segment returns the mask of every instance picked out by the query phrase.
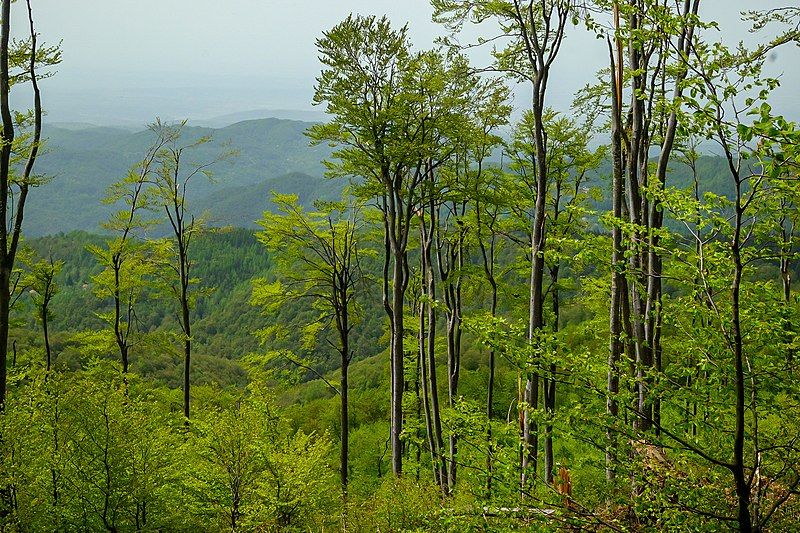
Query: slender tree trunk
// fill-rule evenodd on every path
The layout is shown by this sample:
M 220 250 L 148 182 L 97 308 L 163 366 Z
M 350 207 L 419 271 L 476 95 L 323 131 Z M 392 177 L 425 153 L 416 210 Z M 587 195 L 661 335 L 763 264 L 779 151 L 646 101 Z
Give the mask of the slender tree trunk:
M 424 278 L 426 287 L 427 303 L 427 352 L 429 379 L 428 385 L 431 399 L 430 407 L 432 419 L 433 433 L 432 438 L 435 461 L 435 466 L 440 485 L 444 494 L 449 494 L 450 490 L 448 482 L 447 465 L 444 453 L 443 433 L 442 428 L 435 354 L 436 326 L 437 317 L 435 308 L 433 304 L 436 298 L 436 283 L 432 260 L 433 236 L 437 222 L 435 212 L 431 211 L 428 229 L 423 229 L 423 252 Z
M 180 296 L 182 329 L 184 334 L 184 366 L 183 387 L 184 415 L 187 420 L 190 418 L 190 388 L 191 342 L 191 331 L 190 312 L 188 290 L 189 278 L 187 253 L 182 243 L 179 244 L 180 277 L 181 289 Z
M 392 414 L 391 441 L 392 455 L 392 472 L 398 476 L 402 474 L 402 445 L 401 441 L 402 423 L 402 399 L 404 388 L 404 355 L 403 346 L 404 320 L 403 311 L 404 313 L 402 282 L 403 274 L 400 254 L 395 248 L 393 265 L 392 308 L 392 320 L 393 326 L 392 339 L 392 365 L 393 395 L 391 404 Z
M 738 174 L 734 172 L 736 191 L 736 203 L 735 208 L 734 231 L 731 247 L 734 264 L 734 276 L 732 284 L 731 306 L 732 320 L 731 328 L 735 371 L 735 386 L 736 392 L 734 442 L 732 471 L 734 478 L 738 504 L 738 524 L 740 533 L 751 533 L 752 527 L 750 508 L 751 498 L 751 489 L 744 463 L 744 442 L 747 429 L 745 417 L 746 409 L 746 402 L 743 345 L 740 314 L 740 291 L 743 268 L 741 253 L 742 244 L 741 239 L 743 224 L 744 207 L 742 205 L 742 190 L 741 181 Z
M 29 189 L 29 179 L 32 175 L 38 152 L 42 129 L 42 111 L 41 98 L 36 71 L 37 51 L 37 35 L 35 31 L 30 1 L 26 1 L 30 35 L 30 46 L 29 73 L 33 94 L 34 105 L 33 114 L 33 132 L 30 150 L 18 183 L 19 191 L 17 195 L 10 194 L 11 153 L 15 134 L 15 128 L 9 103 L 10 89 L 9 63 L 10 11 L 11 0 L 3 0 L 0 9 L 0 118 L 2 118 L 2 139 L 0 139 L 0 411 L 4 408 L 7 391 L 7 370 L 9 327 L 11 297 L 11 281 L 17 250 L 21 235 L 26 200 Z M 10 205 L 16 195 L 16 205 Z M 9 223 L 13 224 L 10 232 Z
M 390 359 L 391 373 L 391 416 L 390 439 L 392 455 L 392 471 L 397 476 L 402 475 L 403 448 L 401 438 L 403 423 L 402 399 L 405 388 L 404 367 L 404 314 L 405 292 L 407 284 L 407 259 L 406 246 L 408 237 L 410 217 L 408 211 L 409 205 L 405 205 L 400 191 L 393 189 L 387 192 L 384 215 L 385 219 L 384 227 L 389 237 L 385 243 L 391 257 L 392 282 L 391 286 L 392 302 L 384 302 L 389 312 L 391 331 Z M 394 183 L 391 178 L 387 178 L 387 183 Z
M 182 318 L 184 326 L 185 335 L 184 346 L 184 380 L 183 384 L 184 416 L 188 419 L 190 416 L 190 380 L 191 352 L 191 337 L 188 304 L 184 302 L 182 313 Z
M 44 341 L 46 356 L 46 371 L 50 373 L 51 367 L 51 354 L 52 354 L 49 336 L 47 310 L 47 306 L 43 310 L 42 317 L 43 337 Z
M 634 429 L 646 431 L 650 428 L 652 417 L 652 403 L 649 390 L 650 370 L 653 364 L 651 347 L 646 336 L 645 317 L 646 307 L 645 294 L 647 283 L 647 251 L 646 230 L 643 226 L 649 222 L 646 216 L 647 202 L 641 193 L 640 174 L 642 179 L 646 180 L 647 173 L 639 170 L 645 166 L 648 157 L 647 134 L 645 123 L 645 111 L 642 93 L 645 89 L 643 69 L 647 69 L 639 43 L 630 38 L 628 46 L 628 60 L 631 71 L 631 93 L 629 139 L 627 158 L 625 188 L 629 220 L 633 227 L 631 238 L 631 250 L 629 257 L 630 278 L 629 283 L 636 361 L 636 384 L 637 400 L 636 411 L 637 415 L 634 419 Z M 631 33 L 637 31 L 641 28 L 642 7 L 638 0 L 628 0 L 631 10 L 628 22 Z
M 487 498 L 491 497 L 494 472 L 494 451 L 492 427 L 494 396 L 496 357 L 495 350 L 492 348 L 489 353 L 489 379 L 487 389 L 487 488 Z M 489 281 L 492 288 L 491 306 L 490 310 L 492 319 L 495 319 L 497 314 L 497 283 L 492 274 Z
M 341 428 L 340 438 L 341 440 L 340 457 L 341 483 L 343 494 L 347 493 L 349 462 L 349 424 L 348 375 L 350 358 L 349 355 L 349 335 L 345 332 L 342 336 L 341 369 L 341 384 L 340 389 L 341 411 Z M 344 322 L 347 324 L 348 319 L 346 315 L 347 311 L 345 310 Z
M 418 336 L 419 362 L 421 377 L 422 398 L 426 427 L 426 434 L 428 445 L 431 455 L 431 463 L 435 482 L 441 488 L 441 481 L 434 437 L 429 386 L 426 340 L 427 331 L 426 322 L 426 304 L 420 300 L 418 309 L 419 327 Z M 421 294 L 427 297 L 427 268 L 425 260 L 425 252 L 421 254 Z M 420 226 L 420 241 L 425 247 L 424 230 L 424 220 Z
M 7 364 L 9 329 L 9 316 L 11 297 L 10 293 L 13 257 L 9 257 L 8 240 L 9 197 L 10 160 L 15 131 L 9 103 L 10 84 L 9 79 L 9 56 L 10 12 L 11 0 L 3 0 L 0 10 L 0 114 L 2 118 L 2 142 L 0 142 L 0 409 L 4 406 L 7 393 Z
M 429 393 L 427 388 L 428 372 L 426 361 L 426 310 L 421 298 L 425 296 L 425 291 L 424 264 L 421 263 L 421 277 L 420 300 L 417 304 L 418 332 L 417 338 L 418 344 L 418 362 L 421 386 L 420 390 L 422 407 L 426 428 L 426 437 L 429 451 L 431 452 L 431 462 L 436 483 L 439 484 L 437 473 L 435 457 L 433 450 L 432 433 L 433 435 L 430 407 Z
M 436 224 L 438 269 L 445 299 L 446 312 L 447 356 L 448 384 L 448 406 L 454 410 L 458 392 L 458 383 L 460 375 L 461 341 L 461 280 L 463 265 L 463 251 L 464 229 L 460 230 L 455 241 L 441 235 L 441 228 Z M 449 436 L 449 454 L 448 485 L 450 493 L 454 490 L 457 472 L 457 459 L 458 435 L 452 432 Z M 431 212 L 438 211 L 437 207 L 432 201 L 430 205 Z M 451 213 L 456 214 L 458 207 L 453 204 Z
M 544 382 L 544 405 L 547 419 L 547 423 L 545 429 L 545 437 L 544 448 L 545 462 L 544 466 L 545 474 L 545 481 L 548 485 L 552 485 L 554 476 L 553 431 L 553 424 L 552 419 L 555 413 L 556 397 L 556 364 L 551 362 L 549 370 L 549 376 Z M 558 281 L 560 266 L 557 264 L 550 269 L 551 282 L 552 310 L 554 314 L 553 331 L 557 333 L 559 329 L 560 307 L 560 296 L 558 286 Z
M 129 368 L 128 351 L 127 341 L 122 330 L 121 319 L 120 272 L 121 268 L 121 264 L 119 256 L 115 256 L 112 260 L 112 267 L 114 271 L 115 284 L 114 285 L 114 306 L 115 310 L 114 329 L 115 338 L 120 354 L 123 374 L 127 374 Z
M 544 143 L 538 139 L 542 132 L 537 135 L 537 166 L 536 195 L 532 236 L 528 340 L 532 347 L 537 340 L 538 332 L 543 328 L 543 292 L 545 229 L 545 217 L 547 186 Z M 528 470 L 535 479 L 538 464 L 538 425 L 531 416 L 531 411 L 537 409 L 539 393 L 539 373 L 537 367 L 540 361 L 532 361 L 532 369 L 526 372 L 524 424 L 523 433 L 525 452 L 523 456 L 523 491 L 527 485 Z M 539 108 L 535 127 L 538 130 L 543 128 L 541 121 L 542 112 Z M 534 114 L 539 106 L 534 104 Z
M 622 72 L 620 44 L 617 40 L 617 61 L 615 61 L 612 45 L 608 42 L 612 70 L 611 81 L 612 104 L 611 121 L 612 145 L 612 214 L 614 223 L 612 229 L 611 286 L 610 319 L 610 333 L 607 380 L 607 402 L 606 409 L 610 418 L 606 436 L 607 441 L 605 459 L 607 481 L 614 482 L 616 475 L 617 451 L 617 438 L 613 427 L 619 414 L 618 398 L 619 390 L 619 363 L 623 350 L 621 335 L 623 329 L 621 312 L 624 287 L 622 238 L 620 225 L 622 217 L 623 164 L 620 109 Z M 619 25 L 618 13 L 615 8 L 615 15 L 617 26 Z
M 653 353 L 656 375 L 660 376 L 663 370 L 661 338 L 661 332 L 663 316 L 661 311 L 663 262 L 658 250 L 660 243 L 659 231 L 663 226 L 663 210 L 658 201 L 654 200 L 649 215 L 650 239 L 648 245 L 648 263 L 647 322 L 649 330 L 647 336 Z M 673 108 L 668 117 L 657 164 L 655 177 L 657 190 L 665 190 L 666 180 L 669 162 L 673 151 L 678 122 L 678 110 Z M 682 15 L 684 20 L 684 25 L 678 40 L 677 47 L 683 57 L 688 57 L 691 51 L 695 24 L 693 18 L 697 16 L 700 0 L 684 0 Z M 684 88 L 683 83 L 688 73 L 688 66 L 682 64 L 679 73 L 676 77 L 672 102 L 676 103 L 681 100 Z M 653 417 L 656 427 L 656 434 L 660 436 L 661 416 L 661 400 L 657 395 L 653 404 Z

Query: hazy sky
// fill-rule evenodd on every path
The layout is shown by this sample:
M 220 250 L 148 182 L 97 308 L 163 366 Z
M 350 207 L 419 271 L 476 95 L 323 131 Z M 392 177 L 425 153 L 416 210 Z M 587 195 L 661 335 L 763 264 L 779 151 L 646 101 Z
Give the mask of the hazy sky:
M 442 29 L 432 22 L 429 0 L 310 0 L 304 1 L 266 0 L 33 0 L 35 22 L 42 39 L 50 43 L 63 41 L 64 60 L 55 77 L 43 83 L 44 101 L 51 121 L 71 121 L 142 124 L 156 117 L 201 119 L 257 109 L 310 110 L 314 79 L 320 69 L 314 40 L 350 13 L 389 15 L 396 24 L 409 23 L 412 41 L 417 48 L 430 47 Z M 572 32 L 556 65 L 549 104 L 566 111 L 575 91 L 593 78 L 593 74 L 607 59 L 605 44 L 580 30 Z M 796 88 L 800 83 L 800 55 L 795 48 L 772 61 L 774 72 L 787 71 L 775 106 L 794 117 L 800 115 Z M 719 20 L 725 30 L 718 37 L 728 42 L 747 37 L 744 25 L 737 22 L 738 10 L 752 8 L 754 2 L 743 0 L 704 0 L 706 15 Z M 23 4 L 16 3 L 16 25 L 20 28 Z M 792 3 L 760 0 L 757 7 Z M 487 61 L 484 53 L 473 57 L 478 63 Z M 516 99 L 525 100 L 524 91 Z

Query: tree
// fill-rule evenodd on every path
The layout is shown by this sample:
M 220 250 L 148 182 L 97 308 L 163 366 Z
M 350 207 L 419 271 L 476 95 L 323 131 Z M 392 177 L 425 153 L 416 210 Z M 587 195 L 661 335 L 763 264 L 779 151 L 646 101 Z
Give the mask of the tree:
M 612 419 L 617 418 L 621 358 L 625 352 L 634 363 L 631 372 L 636 376 L 636 405 L 633 429 L 647 431 L 660 416 L 660 400 L 652 394 L 654 376 L 661 371 L 662 248 L 660 242 L 663 224 L 662 209 L 658 202 L 659 192 L 665 188 L 668 168 L 674 147 L 693 38 L 698 19 L 699 0 L 670 5 L 640 0 L 626 2 L 597 2 L 600 8 L 610 12 L 612 23 L 606 34 L 610 65 L 609 78 L 612 172 L 612 190 L 610 222 L 612 232 L 610 329 L 607 384 L 607 411 Z M 609 431 L 606 475 L 609 481 L 615 478 L 616 443 Z M 651 162 L 652 148 L 660 149 L 654 173 Z M 590 21 L 589 27 L 606 32 L 600 25 Z M 625 96 L 631 99 L 627 110 L 623 109 Z
M 34 26 L 30 1 L 26 0 L 29 39 L 21 43 L 10 43 L 12 0 L 4 0 L 0 6 L 0 117 L 3 121 L 0 146 L 0 238 L 0 409 L 5 402 L 7 391 L 7 370 L 9 314 L 12 297 L 11 288 L 13 273 L 21 236 L 26 201 L 30 188 L 42 184 L 42 178 L 33 173 L 40 146 L 42 130 L 42 111 L 41 96 L 38 83 L 43 76 L 37 69 L 58 64 L 61 59 L 60 47 L 39 46 Z M 33 94 L 33 109 L 31 113 L 12 113 L 9 97 L 13 85 L 30 81 Z M 30 128 L 31 132 L 17 137 L 17 131 Z M 22 171 L 18 173 L 18 165 L 22 165 Z
M 259 223 L 263 229 L 256 237 L 274 254 L 280 267 L 275 283 L 269 283 L 263 278 L 254 280 L 251 303 L 274 311 L 289 301 L 309 299 L 311 308 L 318 312 L 311 323 L 302 326 L 315 341 L 320 337 L 338 352 L 341 376 L 339 387 L 329 385 L 341 399 L 340 426 L 340 477 L 342 489 L 346 495 L 349 466 L 349 399 L 348 369 L 354 355 L 351 345 L 351 333 L 358 317 L 357 295 L 364 278 L 360 260 L 362 253 L 359 241 L 363 223 L 360 206 L 349 198 L 334 203 L 318 202 L 316 212 L 306 212 L 298 205 L 296 196 L 274 195 L 273 200 L 279 211 L 276 215 L 267 211 Z M 325 333 L 333 325 L 338 340 L 332 341 Z M 290 360 L 307 370 L 309 365 L 290 356 Z M 273 327 L 262 331 L 261 335 L 269 335 Z
M 191 330 L 191 310 L 197 295 L 190 289 L 197 281 L 191 274 L 193 263 L 191 253 L 191 246 L 196 235 L 202 231 L 204 223 L 188 210 L 187 201 L 187 189 L 194 178 L 202 176 L 210 178 L 210 167 L 232 153 L 225 153 L 213 160 L 201 163 L 187 162 L 185 158 L 193 149 L 210 141 L 208 136 L 187 144 L 180 144 L 181 131 L 186 122 L 173 126 L 164 125 L 157 121 L 155 128 L 158 138 L 168 139 L 163 148 L 158 151 L 155 157 L 156 166 L 154 188 L 154 203 L 162 206 L 169 222 L 173 240 L 169 249 L 174 259 L 166 264 L 175 276 L 171 284 L 172 293 L 176 297 L 179 307 L 178 318 L 183 340 L 183 415 L 188 419 L 190 415 L 190 376 L 192 335 Z
M 781 140 L 796 137 L 796 126 L 775 115 L 765 100 L 778 81 L 761 75 L 764 62 L 769 51 L 800 38 L 795 20 L 788 29 L 752 51 L 740 46 L 736 51 L 698 40 L 692 48 L 693 60 L 689 80 L 691 93 L 686 102 L 692 113 L 691 130 L 714 141 L 723 153 L 730 182 L 729 196 L 707 194 L 699 201 L 671 199 L 670 207 L 684 222 L 699 220 L 707 229 L 704 236 L 694 232 L 689 253 L 696 252 L 700 260 L 681 263 L 696 266 L 690 277 L 692 284 L 700 284 L 702 296 L 698 311 L 706 314 L 706 320 L 695 322 L 702 330 L 700 338 L 692 337 L 706 355 L 711 383 L 723 383 L 724 391 L 716 410 L 727 415 L 702 424 L 718 434 L 708 436 L 721 448 L 717 453 L 681 437 L 675 430 L 661 423 L 661 431 L 669 439 L 731 477 L 736 491 L 731 507 L 735 518 L 728 515 L 728 508 L 714 515 L 734 522 L 740 532 L 763 531 L 800 484 L 800 476 L 784 463 L 799 452 L 793 438 L 788 439 L 767 422 L 771 408 L 782 403 L 780 410 L 794 408 L 795 402 L 775 399 L 782 386 L 772 387 L 769 383 L 776 355 L 771 348 L 786 331 L 766 325 L 784 306 L 782 297 L 773 297 L 768 285 L 751 280 L 753 264 L 774 257 L 774 251 L 759 244 L 760 226 L 771 218 L 758 212 L 761 197 L 772 179 L 780 180 L 786 169 Z M 751 15 L 756 24 L 793 21 L 792 10 Z M 774 489 L 778 479 L 788 488 L 785 494 Z M 711 348 L 702 337 L 714 337 L 717 348 Z M 794 380 L 790 372 L 782 376 L 786 385 Z M 779 352 L 780 365 L 786 365 L 784 354 Z
M 52 353 L 49 332 L 49 321 L 52 317 L 52 311 L 50 307 L 53 298 L 58 291 L 58 286 L 55 280 L 64 265 L 63 261 L 53 261 L 52 256 L 47 260 L 42 260 L 32 264 L 27 281 L 24 285 L 29 288 L 36 311 L 37 318 L 42 326 L 43 339 L 46 358 L 46 370 L 50 372 L 52 360 Z
M 158 218 L 146 219 L 141 214 L 150 208 L 147 187 L 155 182 L 155 165 L 164 147 L 177 141 L 181 129 L 166 127 L 158 121 L 148 127 L 156 136 L 155 141 L 149 146 L 143 159 L 132 167 L 125 178 L 111 186 L 104 201 L 115 206 L 121 202 L 125 207 L 116 212 L 103 224 L 104 228 L 116 234 L 114 238 L 108 240 L 105 247 L 89 246 L 90 250 L 104 268 L 103 272 L 94 277 L 96 291 L 101 298 L 111 297 L 113 301 L 113 312 L 101 316 L 112 327 L 121 362 L 122 372 L 127 374 L 129 367 L 129 353 L 132 343 L 131 335 L 137 318 L 136 313 L 137 302 L 145 290 L 149 279 L 154 275 L 157 258 L 151 257 L 155 250 L 152 242 L 144 241 L 139 233 L 158 224 Z

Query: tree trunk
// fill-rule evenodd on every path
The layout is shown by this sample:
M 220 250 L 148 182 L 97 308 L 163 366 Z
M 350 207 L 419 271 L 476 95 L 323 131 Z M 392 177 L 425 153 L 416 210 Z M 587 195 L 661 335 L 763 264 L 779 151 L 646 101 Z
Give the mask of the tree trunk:
M 606 434 L 606 451 L 605 456 L 607 481 L 613 482 L 616 475 L 617 451 L 617 439 L 613 426 L 619 413 L 619 409 L 617 397 L 619 393 L 619 363 L 623 350 L 621 338 L 622 328 L 621 308 L 622 304 L 622 292 L 624 291 L 622 238 L 620 224 L 622 217 L 622 189 L 623 177 L 621 123 L 620 113 L 622 70 L 620 44 L 617 40 L 617 61 L 615 61 L 611 41 L 608 42 L 612 70 L 611 81 L 612 104 L 611 121 L 612 145 L 612 214 L 614 223 L 612 230 L 611 282 L 610 323 L 610 333 L 607 380 L 607 413 L 611 419 Z M 618 14 L 615 9 L 615 14 L 618 22 Z
M 181 323 L 184 336 L 184 366 L 183 387 L 184 415 L 187 420 L 190 418 L 190 374 L 191 352 L 191 332 L 190 313 L 188 289 L 189 282 L 188 259 L 188 253 L 183 243 L 182 239 L 184 234 L 182 233 L 178 236 L 179 242 L 180 279 L 181 289 L 180 294 L 181 316 Z
M 188 301 L 184 300 L 182 303 L 182 318 L 185 337 L 184 344 L 184 378 L 183 386 L 184 416 L 188 419 L 190 416 L 190 375 L 191 353 L 191 340 L 190 319 Z
M 404 327 L 402 278 L 403 274 L 400 254 L 395 248 L 393 262 L 393 279 L 391 308 L 392 312 L 391 362 L 392 366 L 391 370 L 393 386 L 391 403 L 392 417 L 391 433 L 392 467 L 393 473 L 398 476 L 402 474 L 402 446 L 401 442 L 402 422 L 402 400 L 404 388 L 404 364 L 403 337 Z
M 450 491 L 446 459 L 443 452 L 444 448 L 440 406 L 438 394 L 438 384 L 435 355 L 436 324 L 437 318 L 434 303 L 436 296 L 436 283 L 432 260 L 433 236 L 436 224 L 436 216 L 433 211 L 429 214 L 430 218 L 428 229 L 423 229 L 423 252 L 424 278 L 426 286 L 426 294 L 428 299 L 427 308 L 427 352 L 429 379 L 428 385 L 431 399 L 431 411 L 433 431 L 432 440 L 434 448 L 435 466 L 441 489 L 446 496 Z
M 0 114 L 2 118 L 2 141 L 0 145 L 0 330 L 0 410 L 4 407 L 7 391 L 7 366 L 11 278 L 13 266 L 13 257 L 9 257 L 8 248 L 8 235 L 9 197 L 8 193 L 10 173 L 10 160 L 15 131 L 9 103 L 10 84 L 9 79 L 9 48 L 11 0 L 3 0 L 0 10 Z
M 752 531 L 752 526 L 750 510 L 751 492 L 744 462 L 744 441 L 747 428 L 745 419 L 746 405 L 744 363 L 743 345 L 740 318 L 740 289 L 743 270 L 741 255 L 741 238 L 744 210 L 741 199 L 742 194 L 740 177 L 734 173 L 736 189 L 736 198 L 734 228 L 734 233 L 731 245 L 731 249 L 734 262 L 734 276 L 732 284 L 731 330 L 733 338 L 733 349 L 735 372 L 735 386 L 736 390 L 734 442 L 732 472 L 734 477 L 738 506 L 738 524 L 740 533 L 748 533 Z
M 340 437 L 341 441 L 340 452 L 341 485 L 344 495 L 347 491 L 349 463 L 349 432 L 348 389 L 349 351 L 349 341 L 348 336 L 345 332 L 342 339 L 341 368 L 341 384 L 340 389 L 341 411 L 341 430 Z
M 46 371 L 50 373 L 51 367 L 51 348 L 49 338 L 47 310 L 47 307 L 45 306 L 42 313 L 42 320 L 43 336 L 46 354 Z
M 492 438 L 492 427 L 494 396 L 496 357 L 495 350 L 492 348 L 489 353 L 489 377 L 487 389 L 487 487 L 487 498 L 491 498 L 493 477 L 494 471 L 494 448 Z M 492 290 L 491 306 L 490 310 L 492 319 L 496 319 L 497 309 L 497 283 L 492 274 L 489 279 Z
M 431 403 L 428 382 L 429 384 L 426 342 L 426 306 L 424 302 L 420 301 L 418 310 L 419 324 L 418 338 L 419 360 L 422 390 L 422 398 L 426 427 L 426 434 L 428 445 L 431 455 L 431 461 L 435 482 L 441 487 L 440 471 L 438 467 L 438 462 L 434 437 Z M 427 295 L 427 268 L 425 262 L 425 255 L 423 252 L 421 262 L 421 291 L 422 295 Z M 424 248 L 424 230 L 421 223 L 421 240 Z
M 555 363 L 551 363 L 549 370 L 549 378 L 544 380 L 544 405 L 546 414 L 547 422 L 545 430 L 545 439 L 544 446 L 545 462 L 544 467 L 545 473 L 545 481 L 548 485 L 552 485 L 554 476 L 553 433 L 553 424 L 552 420 L 555 411 L 556 397 L 556 367 Z M 559 329 L 560 307 L 558 281 L 560 266 L 557 264 L 550 269 L 551 282 L 552 310 L 554 314 L 553 331 L 557 333 Z
M 536 138 L 537 165 L 536 194 L 532 234 L 528 340 L 532 347 L 537 340 L 538 332 L 543 328 L 543 280 L 544 274 L 545 220 L 547 185 L 545 154 L 543 137 L 542 108 L 535 102 L 534 107 Z M 525 445 L 525 452 L 523 456 L 523 491 L 527 485 L 527 478 L 529 469 L 532 479 L 536 477 L 538 458 L 538 426 L 529 413 L 538 407 L 539 383 L 538 361 L 531 361 L 534 370 L 526 372 L 524 425 L 523 434 Z
M 115 285 L 114 286 L 114 301 L 115 313 L 114 330 L 115 338 L 120 354 L 123 374 L 127 374 L 129 366 L 127 341 L 121 327 L 121 308 L 120 285 L 120 278 L 121 262 L 118 255 L 112 258 L 112 266 L 114 270 Z

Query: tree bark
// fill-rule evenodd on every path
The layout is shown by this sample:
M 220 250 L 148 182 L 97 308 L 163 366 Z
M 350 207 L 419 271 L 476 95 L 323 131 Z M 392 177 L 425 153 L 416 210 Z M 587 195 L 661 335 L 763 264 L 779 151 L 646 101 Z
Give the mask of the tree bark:
M 8 193 L 10 174 L 10 161 L 15 132 L 9 101 L 10 84 L 9 75 L 9 56 L 10 12 L 11 0 L 3 0 L 0 9 L 0 115 L 2 119 L 2 141 L 0 145 L 0 409 L 4 406 L 7 393 L 7 364 L 10 304 L 11 300 L 10 290 L 13 265 L 13 258 L 8 251 L 8 230 L 7 223 L 9 211 L 9 197 Z
M 552 419 L 555 413 L 556 397 L 556 373 L 557 369 L 555 363 L 551 363 L 549 370 L 549 377 L 544 380 L 544 405 L 547 419 L 547 423 L 545 429 L 545 437 L 544 448 L 545 462 L 544 466 L 545 474 L 545 481 L 548 485 L 552 485 L 554 476 L 553 433 L 553 424 Z M 558 286 L 558 282 L 560 266 L 557 264 L 550 268 L 551 286 L 552 310 L 554 314 L 553 325 L 553 331 L 557 333 L 559 329 L 560 307 L 560 298 Z
M 444 455 L 444 448 L 442 427 L 435 354 L 436 326 L 437 316 L 434 304 L 436 297 L 436 282 L 432 259 L 433 237 L 437 222 L 436 214 L 432 209 L 429 213 L 428 228 L 422 227 L 423 249 L 423 277 L 425 285 L 425 291 L 428 301 L 426 305 L 427 313 L 427 364 L 429 376 L 428 387 L 431 399 L 430 406 L 433 433 L 431 438 L 433 445 L 434 465 L 442 492 L 446 495 L 450 493 L 449 480 L 446 459 Z
M 622 72 L 620 44 L 617 40 L 617 60 L 615 61 L 611 41 L 608 42 L 612 74 L 611 78 L 612 110 L 611 114 L 612 152 L 612 214 L 614 223 L 612 230 L 611 282 L 610 323 L 610 333 L 607 380 L 607 399 L 606 410 L 610 418 L 606 436 L 606 451 L 605 456 L 607 481 L 614 482 L 616 475 L 617 451 L 617 440 L 614 427 L 619 410 L 617 397 L 619 393 L 619 363 L 623 350 L 621 338 L 622 328 L 621 308 L 622 304 L 622 291 L 624 291 L 622 238 L 620 224 L 622 216 L 622 190 L 623 178 L 621 123 L 620 113 Z M 618 13 L 615 8 L 616 23 L 618 27 Z

